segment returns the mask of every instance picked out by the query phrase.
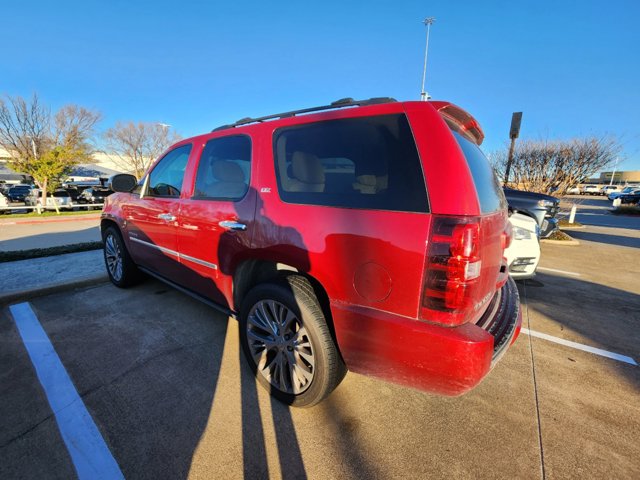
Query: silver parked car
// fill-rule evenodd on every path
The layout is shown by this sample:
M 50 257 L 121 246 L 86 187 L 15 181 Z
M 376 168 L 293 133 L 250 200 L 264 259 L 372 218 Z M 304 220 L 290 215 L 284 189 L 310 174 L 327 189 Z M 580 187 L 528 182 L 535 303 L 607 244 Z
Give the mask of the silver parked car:
M 631 185 L 626 187 L 620 191 L 616 191 L 611 193 L 608 195 L 608 199 L 612 201 L 619 197 L 623 195 L 630 194 L 635 194 L 640 193 L 640 186 L 635 185 Z
M 73 209 L 74 205 L 71 197 L 66 190 L 61 189 L 55 191 L 51 194 L 48 194 L 46 200 L 46 206 L 42 207 L 47 210 L 54 210 L 56 205 L 61 209 L 65 209 L 69 210 Z M 42 192 L 38 189 L 33 189 L 30 194 L 25 197 L 25 204 L 28 206 L 35 206 L 39 203 L 42 204 Z

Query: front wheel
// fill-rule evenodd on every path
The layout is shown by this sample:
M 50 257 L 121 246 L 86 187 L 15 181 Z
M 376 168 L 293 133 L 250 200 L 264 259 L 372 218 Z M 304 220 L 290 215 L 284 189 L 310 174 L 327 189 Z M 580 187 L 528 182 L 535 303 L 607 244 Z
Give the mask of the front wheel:
M 123 288 L 127 287 L 136 283 L 140 280 L 141 274 L 131 258 L 128 252 L 118 229 L 112 225 L 104 229 L 102 233 L 103 241 L 103 251 L 105 263 L 109 277 L 112 283 L 118 287 Z
M 308 407 L 317 404 L 331 393 L 345 376 L 346 369 L 333 339 L 318 301 L 309 282 L 302 276 L 290 275 L 275 283 L 261 284 L 252 289 L 242 303 L 240 319 L 240 335 L 245 357 L 260 383 L 282 402 L 293 406 Z

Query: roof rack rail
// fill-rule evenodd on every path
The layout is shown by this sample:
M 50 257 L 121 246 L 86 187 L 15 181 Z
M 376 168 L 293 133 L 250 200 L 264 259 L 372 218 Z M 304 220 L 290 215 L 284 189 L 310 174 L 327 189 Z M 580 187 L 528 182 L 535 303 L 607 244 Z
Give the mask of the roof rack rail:
M 396 102 L 396 99 L 389 97 L 376 97 L 364 100 L 355 100 L 349 96 L 335 101 L 328 105 L 308 108 L 286 112 L 255 118 L 246 117 L 239 120 L 232 124 L 223 125 L 212 130 L 213 132 L 236 127 L 252 123 L 262 122 L 266 120 L 291 117 L 296 115 L 326 110 L 336 109 L 355 106 L 363 106 L 387 103 Z

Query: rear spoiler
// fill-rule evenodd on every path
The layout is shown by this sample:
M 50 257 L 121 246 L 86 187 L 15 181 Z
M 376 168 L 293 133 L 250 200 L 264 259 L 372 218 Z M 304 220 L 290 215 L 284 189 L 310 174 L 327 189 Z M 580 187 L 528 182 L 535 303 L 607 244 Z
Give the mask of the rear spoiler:
M 477 145 L 481 145 L 484 139 L 484 134 L 477 120 L 467 112 L 461 108 L 449 102 L 441 101 L 430 101 L 429 103 L 434 107 L 447 123 L 451 129 L 459 133 Z

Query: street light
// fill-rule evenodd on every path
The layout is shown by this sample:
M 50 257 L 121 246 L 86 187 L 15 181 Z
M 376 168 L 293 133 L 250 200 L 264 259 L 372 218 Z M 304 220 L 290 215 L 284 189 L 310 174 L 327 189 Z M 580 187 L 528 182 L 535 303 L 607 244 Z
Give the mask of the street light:
M 425 101 L 431 98 L 425 90 L 426 69 L 427 65 L 428 49 L 430 29 L 431 25 L 435 22 L 435 17 L 427 17 L 423 22 L 427 28 L 426 37 L 426 42 L 424 62 L 422 81 L 421 95 L 421 101 Z
M 34 136 L 26 135 L 31 141 L 31 143 L 33 151 L 34 159 L 35 160 L 37 161 L 37 154 L 36 145 L 33 137 Z
M 609 186 L 610 184 L 610 187 L 613 183 L 617 168 L 618 162 L 619 157 L 616 157 L 614 168 L 611 177 Z

